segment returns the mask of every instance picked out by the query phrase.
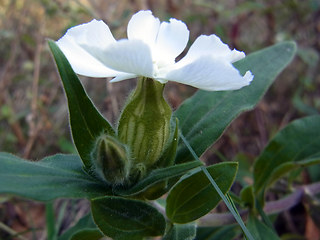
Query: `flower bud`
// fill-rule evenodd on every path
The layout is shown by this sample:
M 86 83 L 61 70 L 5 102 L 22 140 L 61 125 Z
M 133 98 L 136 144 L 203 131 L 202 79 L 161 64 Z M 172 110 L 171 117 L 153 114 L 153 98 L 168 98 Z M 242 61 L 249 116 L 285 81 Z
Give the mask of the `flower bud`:
M 96 171 L 100 176 L 108 182 L 113 185 L 124 185 L 128 184 L 131 165 L 130 158 L 127 148 L 124 144 L 120 143 L 116 138 L 106 135 L 102 135 L 97 139 L 95 147 L 92 153 L 92 157 L 95 163 Z
M 137 168 L 139 178 L 143 177 L 148 169 L 156 163 L 162 154 L 170 136 L 170 127 L 171 109 L 163 97 L 163 93 L 164 85 L 159 82 L 149 78 L 140 78 L 138 82 L 137 86 L 124 109 L 120 118 L 118 128 L 118 134 L 120 141 L 124 143 L 130 147 L 130 151 L 133 159 L 133 170 Z

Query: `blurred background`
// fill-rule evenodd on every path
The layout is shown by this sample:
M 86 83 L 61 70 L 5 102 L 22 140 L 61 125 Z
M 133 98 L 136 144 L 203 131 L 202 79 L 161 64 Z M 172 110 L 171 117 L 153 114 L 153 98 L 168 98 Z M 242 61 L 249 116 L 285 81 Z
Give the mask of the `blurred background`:
M 8 151 L 26 159 L 38 160 L 46 156 L 60 152 L 67 153 L 75 153 L 69 131 L 66 101 L 56 67 L 48 48 L 47 39 L 58 40 L 68 28 L 89 21 L 93 18 L 105 20 L 116 39 L 126 38 L 126 27 L 131 15 L 142 9 L 150 9 L 162 22 L 172 17 L 185 21 L 190 31 L 189 45 L 201 34 L 216 34 L 231 47 L 243 51 L 247 54 L 281 41 L 294 40 L 298 46 L 298 54 L 292 63 L 278 78 L 254 111 L 243 114 L 234 121 L 220 140 L 203 155 L 202 159 L 210 164 L 228 159 L 240 162 L 240 173 L 248 172 L 254 159 L 261 151 L 273 135 L 289 122 L 300 117 L 319 113 L 320 105 L 320 81 L 319 62 L 320 40 L 320 0 L 261 0 L 255 1 L 233 0 L 44 0 L 0 0 L 0 151 Z M 45 239 L 44 205 L 10 196 L 0 196 L 0 239 Z M 81 77 L 83 84 L 96 105 L 111 122 L 115 123 L 126 97 L 135 86 L 135 80 L 111 84 L 104 79 L 89 79 Z M 319 239 L 320 234 L 308 236 L 319 233 L 317 225 L 309 219 L 303 207 L 297 208 L 282 214 L 277 221 L 277 232 L 298 234 L 306 239 Z M 71 212 L 68 217 L 61 217 L 61 233 L 88 210 L 87 202 L 78 200 L 66 201 L 60 200 L 55 203 L 55 208 Z M 165 92 L 166 97 L 174 109 L 185 99 L 197 90 L 187 86 L 168 82 Z M 297 181 L 304 183 L 320 180 L 320 167 L 298 172 Z M 11 236 L 22 231 L 24 235 Z

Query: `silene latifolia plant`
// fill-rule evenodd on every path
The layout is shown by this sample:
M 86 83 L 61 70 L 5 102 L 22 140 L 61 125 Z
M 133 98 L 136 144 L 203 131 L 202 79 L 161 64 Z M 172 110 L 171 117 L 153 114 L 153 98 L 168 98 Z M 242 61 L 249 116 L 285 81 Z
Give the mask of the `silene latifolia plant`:
M 48 229 L 48 239 L 99 239 L 105 236 L 118 240 L 130 239 L 134 240 L 147 239 L 158 236 L 168 240 L 205 239 L 203 225 L 216 227 L 205 230 L 210 234 L 232 234 L 230 239 L 241 235 L 249 239 L 260 239 L 256 236 L 267 236 L 261 239 L 279 239 L 263 212 L 264 196 L 267 187 L 289 169 L 273 174 L 273 170 L 291 162 L 284 154 L 281 160 L 273 163 L 265 159 L 263 153 L 255 162 L 253 175 L 254 185 L 244 185 L 240 197 L 228 193 L 236 178 L 238 163 L 230 160 L 206 167 L 198 158 L 218 139 L 232 120 L 242 112 L 255 106 L 276 77 L 292 59 L 295 53 L 295 43 L 284 42 L 245 56 L 244 52 L 232 50 L 215 35 L 198 37 L 180 61 L 175 60 L 186 48 L 189 38 L 189 31 L 182 21 L 172 19 L 168 22 L 161 22 L 148 11 L 140 11 L 132 16 L 127 29 L 127 39 L 115 40 L 108 26 L 102 20 L 96 20 L 70 28 L 59 41 L 48 41 L 59 71 L 68 102 L 71 132 L 78 155 L 58 154 L 33 163 L 7 153 L 0 153 L 0 193 L 13 194 L 39 201 L 48 201 L 60 198 L 85 198 L 91 201 L 91 213 L 83 218 L 73 227 L 60 236 Z M 138 78 L 136 88 L 128 98 L 116 126 L 112 126 L 100 113 L 87 95 L 76 74 L 92 77 L 113 77 L 112 82 Z M 200 88 L 195 95 L 187 99 L 174 113 L 163 96 L 164 87 L 168 80 Z M 209 212 L 223 199 L 237 225 L 219 227 L 227 224 Z M 310 117 L 292 124 L 286 128 L 297 128 L 302 121 L 313 127 L 320 118 Z M 234 200 L 250 214 L 246 226 L 238 213 Z M 259 220 L 258 215 L 264 216 L 264 221 Z M 282 138 L 286 132 L 275 137 Z M 277 143 L 280 149 L 283 142 Z
M 194 43 L 185 57 L 176 63 L 175 59 L 186 47 L 189 37 L 189 31 L 184 23 L 175 19 L 160 23 L 159 19 L 155 18 L 150 11 L 140 11 L 133 16 L 129 22 L 127 31 L 128 39 L 115 40 L 110 31 L 109 27 L 102 21 L 95 20 L 72 28 L 60 39 L 56 43 L 68 60 L 76 73 L 91 77 L 115 77 L 110 82 L 115 82 L 138 77 L 137 87 L 128 99 L 119 119 L 116 131 L 110 125 L 107 130 L 102 129 L 98 136 L 94 137 L 93 142 L 85 143 L 91 145 L 90 153 L 85 156 L 87 163 L 86 167 L 93 173 L 113 187 L 130 187 L 146 177 L 153 170 L 174 165 L 178 128 L 178 122 L 172 115 L 172 110 L 162 95 L 165 83 L 169 81 L 174 81 L 211 91 L 218 90 L 231 90 L 238 89 L 249 84 L 254 77 L 249 70 L 244 76 L 231 64 L 244 57 L 245 53 L 235 50 L 231 51 L 216 35 L 200 36 Z M 160 196 L 165 192 L 159 187 L 159 192 Z

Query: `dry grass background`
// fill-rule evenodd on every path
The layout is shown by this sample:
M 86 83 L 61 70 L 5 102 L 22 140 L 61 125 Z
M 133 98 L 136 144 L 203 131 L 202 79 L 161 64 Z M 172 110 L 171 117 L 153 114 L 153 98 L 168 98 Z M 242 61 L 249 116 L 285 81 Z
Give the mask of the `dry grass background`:
M 126 25 L 132 14 L 141 9 L 151 9 L 155 15 L 163 21 L 172 17 L 183 20 L 187 24 L 190 31 L 190 44 L 198 35 L 215 33 L 231 46 L 249 53 L 284 40 L 295 40 L 299 47 L 298 55 L 290 66 L 282 73 L 255 110 L 242 115 L 230 126 L 223 137 L 203 156 L 204 160 L 212 163 L 226 159 L 243 161 L 248 167 L 273 135 L 282 127 L 292 120 L 307 115 L 319 113 L 320 105 L 320 87 L 319 62 L 320 40 L 320 2 L 316 0 L 262 0 L 256 1 L 234 0 L 70 0 L 0 0 L 0 150 L 10 152 L 22 157 L 34 160 L 59 152 L 70 153 L 75 152 L 71 140 L 69 131 L 66 102 L 57 72 L 46 42 L 48 38 L 56 40 L 61 37 L 68 28 L 95 18 L 102 19 L 108 24 L 117 39 L 126 37 Z M 3 195 L 0 199 L 0 222 L 15 232 L 28 231 L 22 236 L 27 239 L 45 239 L 44 208 L 42 204 Z M 115 122 L 126 97 L 135 85 L 135 81 L 126 81 L 110 85 L 103 79 L 89 79 L 81 77 L 85 87 L 97 106 L 108 119 Z M 309 230 L 309 219 L 304 210 L 297 209 L 300 220 L 295 219 L 293 212 L 287 212 L 279 218 L 278 231 L 298 233 L 307 237 L 318 229 L 314 226 Z M 67 201 L 60 200 L 55 203 L 57 210 L 65 203 L 69 215 L 62 220 L 61 232 L 88 210 L 86 202 L 80 201 Z M 176 109 L 183 100 L 192 95 L 195 89 L 178 84 L 168 83 L 165 94 L 172 107 Z M 304 171 L 296 181 L 309 182 L 320 178 L 316 172 Z M 8 229 L 0 228 L 0 239 L 18 239 L 9 235 Z

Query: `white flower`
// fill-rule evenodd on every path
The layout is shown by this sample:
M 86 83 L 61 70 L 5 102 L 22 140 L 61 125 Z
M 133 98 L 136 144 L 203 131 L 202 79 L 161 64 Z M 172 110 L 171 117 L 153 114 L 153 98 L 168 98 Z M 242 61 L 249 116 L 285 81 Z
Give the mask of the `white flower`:
M 75 72 L 81 75 L 93 77 L 116 77 L 111 81 L 114 82 L 141 76 L 152 78 L 162 83 L 169 81 L 173 81 L 193 86 L 202 89 L 211 91 L 216 90 L 233 90 L 238 89 L 249 84 L 254 77 L 249 70 L 243 77 L 232 63 L 245 57 L 244 53 L 236 50 L 232 50 L 215 35 L 206 36 L 202 35 L 197 38 L 190 48 L 187 54 L 180 61 L 175 62 L 176 57 L 182 53 L 186 46 L 189 38 L 189 32 L 185 24 L 181 21 L 174 19 L 170 19 L 170 22 L 164 22 L 160 23 L 159 19 L 154 17 L 151 11 L 141 11 L 132 16 L 128 24 L 127 31 L 128 39 L 115 40 L 108 26 L 102 21 L 96 20 L 70 28 L 62 38 L 57 41 L 58 46 L 66 56 Z

